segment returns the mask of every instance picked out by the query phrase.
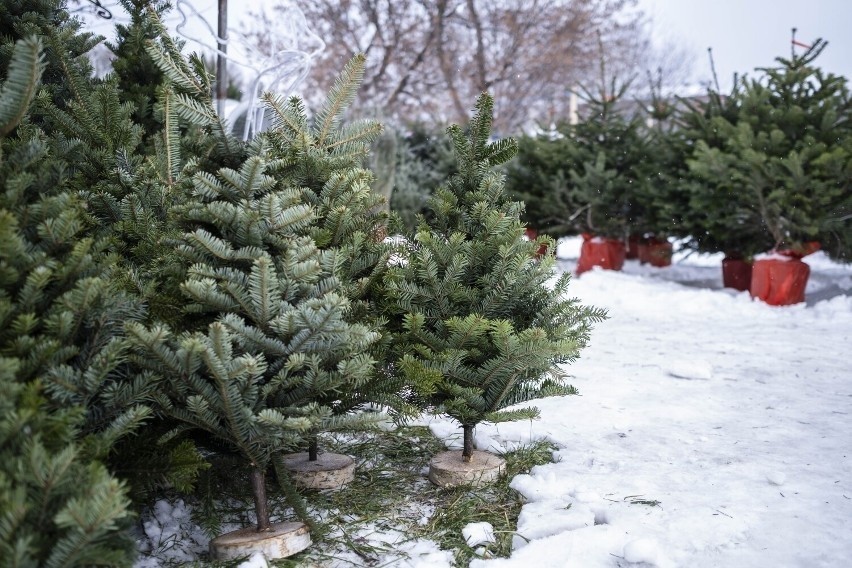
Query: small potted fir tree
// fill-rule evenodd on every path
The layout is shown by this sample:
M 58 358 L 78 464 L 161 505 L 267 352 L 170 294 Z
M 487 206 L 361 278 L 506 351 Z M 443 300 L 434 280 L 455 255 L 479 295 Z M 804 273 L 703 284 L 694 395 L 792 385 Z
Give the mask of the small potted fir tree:
M 727 137 L 724 133 L 729 124 L 737 121 L 740 102 L 741 78 L 735 75 L 731 94 L 723 95 L 717 90 L 709 89 L 704 101 L 682 100 L 683 105 L 677 115 L 678 127 L 669 141 L 679 159 L 674 162 L 669 177 L 674 181 L 679 180 L 683 205 L 675 212 L 675 231 L 684 241 L 687 248 L 702 253 L 724 253 L 722 264 L 723 286 L 743 291 L 750 287 L 753 256 L 771 245 L 771 239 L 749 205 L 747 195 L 728 175 L 729 161 L 724 153 Z
M 550 285 L 554 261 L 549 254 L 537 259 L 536 252 L 541 244 L 554 245 L 549 237 L 531 241 L 523 239 L 524 228 L 520 218 L 523 204 L 506 199 L 501 178 L 490 169 L 512 157 L 517 147 L 512 139 L 489 143 L 492 101 L 485 93 L 478 99 L 467 137 L 457 125 L 450 128 L 460 169 L 429 201 L 430 222 L 423 222 L 411 240 L 407 258 L 389 273 L 387 309 L 396 316 L 390 321 L 401 321 L 397 346 L 401 355 L 399 367 L 412 382 L 432 385 L 431 405 L 458 421 L 463 431 L 463 450 L 436 455 L 431 464 L 429 478 L 441 485 L 488 482 L 504 468 L 502 458 L 474 449 L 473 430 L 479 422 L 522 419 L 536 416 L 536 409 L 502 410 L 508 406 L 542 396 L 574 393 L 556 365 L 574 359 L 588 340 L 592 323 L 605 317 L 602 311 L 580 306 L 564 297 L 569 278 L 567 274 Z

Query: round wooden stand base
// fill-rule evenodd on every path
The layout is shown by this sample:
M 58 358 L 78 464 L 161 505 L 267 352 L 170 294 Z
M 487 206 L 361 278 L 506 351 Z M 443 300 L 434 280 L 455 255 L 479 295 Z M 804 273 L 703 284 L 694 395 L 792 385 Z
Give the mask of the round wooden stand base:
M 435 484 L 444 487 L 453 487 L 463 485 L 471 485 L 475 487 L 486 485 L 496 480 L 505 469 L 505 460 L 489 452 L 474 450 L 471 461 L 465 462 L 462 457 L 462 450 L 439 453 L 431 460 L 428 477 Z
M 310 546 L 311 539 L 308 527 L 303 523 L 297 522 L 273 523 L 269 531 L 260 532 L 254 527 L 245 528 L 221 535 L 210 542 L 210 553 L 213 558 L 219 560 L 230 560 L 245 556 L 250 556 L 259 552 L 263 554 L 267 560 L 273 560 L 288 557 L 304 550 Z
M 330 453 L 319 454 L 316 461 L 309 461 L 307 452 L 285 455 L 283 459 L 285 468 L 291 473 L 295 485 L 302 488 L 313 489 L 339 489 L 354 480 L 355 463 L 353 459 L 345 455 Z

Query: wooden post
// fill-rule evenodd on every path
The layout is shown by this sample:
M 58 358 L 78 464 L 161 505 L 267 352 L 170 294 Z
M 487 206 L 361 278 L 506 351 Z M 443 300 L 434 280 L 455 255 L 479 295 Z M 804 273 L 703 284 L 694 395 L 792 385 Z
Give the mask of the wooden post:
M 218 0 L 218 41 L 217 39 L 219 53 L 217 55 L 216 87 L 217 111 L 220 117 L 224 117 L 225 106 L 225 102 L 227 95 L 228 80 L 227 75 L 227 62 L 225 54 L 227 53 L 227 45 L 226 41 L 228 36 L 227 15 L 227 0 Z

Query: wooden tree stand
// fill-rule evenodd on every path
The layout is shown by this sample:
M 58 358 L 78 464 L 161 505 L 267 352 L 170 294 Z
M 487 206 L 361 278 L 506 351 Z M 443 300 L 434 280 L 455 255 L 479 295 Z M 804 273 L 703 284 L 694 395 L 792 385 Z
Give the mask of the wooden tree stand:
M 463 461 L 461 450 L 441 452 L 431 459 L 428 477 L 435 484 L 442 487 L 454 487 L 464 485 L 471 485 L 475 487 L 486 485 L 496 480 L 505 470 L 505 460 L 496 455 L 480 450 L 474 450 L 470 462 Z
M 210 555 L 217 560 L 231 560 L 255 554 L 260 552 L 269 560 L 285 558 L 296 554 L 311 546 L 311 539 L 308 527 L 304 523 L 298 522 L 273 523 L 269 530 L 260 532 L 254 527 L 249 527 L 230 532 L 217 537 L 210 542 Z
M 353 459 L 346 455 L 331 453 L 320 453 L 315 461 L 309 461 L 309 452 L 302 452 L 283 456 L 284 467 L 291 473 L 294 484 L 299 487 L 309 489 L 339 489 L 354 480 L 355 463 Z

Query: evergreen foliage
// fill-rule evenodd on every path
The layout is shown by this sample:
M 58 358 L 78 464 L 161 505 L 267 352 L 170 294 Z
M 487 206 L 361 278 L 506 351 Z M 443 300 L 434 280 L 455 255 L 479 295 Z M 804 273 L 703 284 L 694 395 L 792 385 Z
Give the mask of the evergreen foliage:
M 389 362 L 386 348 L 391 339 L 379 308 L 384 294 L 384 279 L 395 247 L 386 240 L 388 219 L 385 200 L 371 189 L 375 182 L 373 172 L 360 167 L 370 151 L 371 145 L 382 132 L 382 126 L 374 121 L 362 121 L 345 124 L 343 118 L 356 93 L 364 72 L 365 56 L 357 55 L 345 67 L 312 122 L 299 98 L 282 99 L 273 95 L 265 95 L 273 121 L 273 128 L 262 136 L 270 141 L 271 151 L 277 159 L 269 171 L 283 184 L 299 189 L 300 197 L 315 212 L 307 231 L 321 250 L 335 251 L 337 262 L 335 270 L 340 282 L 340 293 L 348 299 L 347 321 L 367 326 L 384 336 L 371 347 L 372 358 L 381 363 L 366 383 L 355 388 L 325 395 L 316 392 L 317 401 L 332 407 L 338 425 L 353 424 L 343 416 L 367 403 L 378 404 L 403 417 L 420 412 L 402 380 Z M 313 457 L 316 449 L 312 442 L 310 450 Z
M 549 254 L 540 260 L 534 257 L 539 246 L 546 243 L 552 250 L 553 242 L 549 237 L 530 242 L 521 238 L 524 231 L 520 218 L 523 205 L 505 198 L 502 179 L 491 169 L 513 157 L 517 147 L 513 139 L 489 143 L 492 106 L 491 97 L 480 95 L 467 137 L 457 125 L 448 130 L 454 144 L 460 171 L 430 199 L 431 224 L 421 223 L 402 264 L 393 268 L 388 279 L 389 310 L 400 320 L 400 368 L 411 381 L 433 384 L 432 404 L 461 423 L 465 434 L 464 457 L 472 456 L 472 430 L 478 422 L 508 420 L 535 416 L 535 409 L 502 411 L 505 407 L 541 396 L 574 393 L 556 365 L 573 360 L 587 341 L 592 322 L 603 319 L 604 313 L 564 298 L 570 277 L 566 274 L 551 285 L 553 260 Z
M 383 242 L 387 222 L 383 198 L 370 190 L 375 176 L 360 166 L 369 153 L 371 145 L 382 132 L 382 126 L 373 120 L 343 124 L 344 114 L 354 98 L 364 72 L 365 56 L 357 55 L 346 65 L 311 124 L 301 100 L 295 97 L 287 100 L 271 95 L 264 95 L 273 117 L 273 127 L 267 136 L 282 165 L 272 172 L 291 187 L 300 188 L 302 199 L 315 210 L 315 219 L 309 232 L 320 249 L 338 249 L 341 258 L 340 275 L 347 296 L 351 299 L 370 304 L 373 300 L 392 249 Z M 366 317 L 368 306 L 360 306 L 361 318 Z
M 132 117 L 135 123 L 141 125 L 147 138 L 159 133 L 161 125 L 154 115 L 154 106 L 157 99 L 157 89 L 163 82 L 163 74 L 146 50 L 147 42 L 157 40 L 159 32 L 148 16 L 148 8 L 161 17 L 170 5 L 166 1 L 160 0 L 120 0 L 121 5 L 130 18 L 130 24 L 116 24 L 116 39 L 114 43 L 108 43 L 107 46 L 116 58 L 112 61 L 113 72 L 117 78 L 122 102 L 129 102 L 133 108 Z
M 344 321 L 349 301 L 339 291 L 340 254 L 336 249 L 319 250 L 308 234 L 314 213 L 301 199 L 301 192 L 269 174 L 285 166 L 283 161 L 272 156 L 263 136 L 250 144 L 250 156 L 237 171 L 222 167 L 214 174 L 199 172 L 192 177 L 193 196 L 184 213 L 187 225 L 194 228 L 184 234 L 177 251 L 191 264 L 181 290 L 191 299 L 190 311 L 206 313 L 215 319 L 206 330 L 173 335 L 165 326 L 131 326 L 137 349 L 137 362 L 154 372 L 163 389 L 159 407 L 182 425 L 172 432 L 173 437 L 190 428 L 201 429 L 252 464 L 259 529 L 269 524 L 265 504 L 264 476 L 268 467 L 282 451 L 293 449 L 313 432 L 340 424 L 332 407 L 321 403 L 332 399 L 346 401 L 347 393 L 357 393 L 371 377 L 373 362 L 366 350 L 378 336 L 365 326 Z
M 428 215 L 427 202 L 441 183 L 458 171 L 451 141 L 444 131 L 421 124 L 413 124 L 407 132 L 397 132 L 397 153 L 394 186 L 391 196 L 390 207 L 396 218 L 402 232 L 411 232 L 416 229 L 420 216 Z
M 39 40 L 31 37 L 17 42 L 7 67 L 10 74 L 0 88 L 0 109 L 16 109 L 4 126 L 14 135 L 0 140 L 0 348 L 0 512 L 0 558 L 14 566 L 130 565 L 135 550 L 126 530 L 132 515 L 124 486 L 101 463 L 118 440 L 133 432 L 150 416 L 150 409 L 137 403 L 147 395 L 145 380 L 129 375 L 124 363 L 126 346 L 120 333 L 122 322 L 140 317 L 139 305 L 111 285 L 110 272 L 115 259 L 107 253 L 106 242 L 87 235 L 85 207 L 72 190 L 68 145 L 41 132 L 19 109 L 26 107 L 35 89 L 42 63 Z
M 704 201 L 718 202 L 720 193 L 724 198 L 733 198 L 736 209 L 722 218 L 712 209 L 708 210 L 709 224 L 720 226 L 714 233 L 738 235 L 740 225 L 747 227 L 755 234 L 750 236 L 751 253 L 771 248 L 804 249 L 807 241 L 822 240 L 828 251 L 837 258 L 849 258 L 849 220 L 852 207 L 852 162 L 850 151 L 852 135 L 852 104 L 844 78 L 825 73 L 813 64 L 827 43 L 819 40 L 801 55 L 792 54 L 789 59 L 778 58 L 778 67 L 757 70 L 763 74 L 756 79 L 745 80 L 736 94 L 729 115 L 713 117 L 711 126 L 718 131 L 718 144 L 699 140 L 688 165 L 702 182 L 695 195 L 693 210 Z
M 640 115 L 628 116 L 618 110 L 616 105 L 622 98 L 628 86 L 627 82 L 619 87 L 614 77 L 611 84 L 596 94 L 586 90 L 587 116 L 562 133 L 571 140 L 567 158 L 570 168 L 569 201 L 586 210 L 574 219 L 574 225 L 581 231 L 611 238 L 626 238 L 629 234 L 643 231 L 643 205 L 638 198 L 642 185 L 648 182 L 642 167 L 647 158 L 649 148 Z
M 678 158 L 671 176 L 683 180 L 683 191 L 686 195 L 684 204 L 677 213 L 677 235 L 686 239 L 686 245 L 696 251 L 709 253 L 722 252 L 729 258 L 750 257 L 769 248 L 772 244 L 759 219 L 749 207 L 747 195 L 732 184 L 730 179 L 722 181 L 719 176 L 724 170 L 723 166 L 711 166 L 706 162 L 702 168 L 692 168 L 689 161 L 699 146 L 706 157 L 724 148 L 726 138 L 719 126 L 737 121 L 741 97 L 742 78 L 735 75 L 731 91 L 727 96 L 712 89 L 708 90 L 706 100 L 702 102 L 682 100 L 683 106 L 676 119 L 679 127 L 670 140 Z M 716 170 L 716 183 L 711 185 L 704 172 L 711 167 Z
M 543 133 L 533 136 L 522 136 L 518 141 L 518 155 L 506 165 L 506 181 L 507 189 L 513 198 L 525 202 L 525 209 L 522 217 L 528 227 L 556 238 L 576 232 L 575 220 L 586 210 L 588 206 L 575 203 L 570 192 L 570 169 L 572 165 L 569 159 L 573 149 L 573 140 L 561 132 L 567 132 L 570 127 L 561 123 L 554 132 Z

